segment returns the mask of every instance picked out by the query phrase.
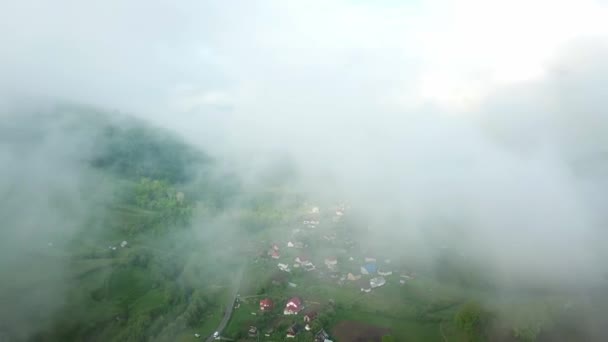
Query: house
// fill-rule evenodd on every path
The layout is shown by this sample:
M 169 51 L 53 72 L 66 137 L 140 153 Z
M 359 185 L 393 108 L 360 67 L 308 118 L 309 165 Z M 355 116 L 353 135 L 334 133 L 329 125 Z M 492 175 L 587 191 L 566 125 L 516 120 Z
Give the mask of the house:
M 257 327 L 253 326 L 250 326 L 248 332 L 249 337 L 256 337 L 258 333 L 258 331 Z
M 312 271 L 316 269 L 316 266 L 313 264 L 309 262 L 309 263 L 304 264 L 303 268 L 307 271 Z
M 260 300 L 259 306 L 261 311 L 268 311 L 272 310 L 273 306 L 273 303 L 271 299 L 267 298 Z
M 337 265 L 338 261 L 337 258 L 332 256 L 325 259 L 325 263 L 328 268 L 331 269 L 335 269 Z
M 383 276 L 387 276 L 392 275 L 393 272 L 388 270 L 382 269 L 383 270 L 378 270 L 378 275 Z
M 294 338 L 301 330 L 301 326 L 297 323 L 294 324 L 288 328 L 286 336 L 288 338 Z
M 331 342 L 329 339 L 330 336 L 329 335 L 324 329 L 321 329 L 315 336 L 315 342 L 327 342 L 327 341 Z
M 300 249 L 304 248 L 304 244 L 301 242 L 295 242 L 289 241 L 287 244 L 288 247 L 292 248 L 296 248 Z
M 272 249 L 276 251 L 279 251 L 279 247 L 276 243 L 272 245 Z
M 309 323 L 317 317 L 318 313 L 315 311 L 310 311 L 304 315 L 303 319 L 305 323 Z
M 407 280 L 415 279 L 415 275 L 412 273 L 404 273 L 406 274 L 401 274 L 400 277 L 402 278 L 409 279 Z
M 361 275 L 356 275 L 356 276 L 352 273 L 348 273 L 347 278 L 348 280 L 352 281 L 359 280 L 361 277 Z
M 371 287 L 370 282 L 365 279 L 361 279 L 359 283 L 361 288 L 361 291 L 364 292 L 368 293 L 371 292 Z
M 316 228 L 316 226 L 321 222 L 314 216 L 310 217 L 308 217 L 303 220 L 303 225 L 307 226 L 310 228 Z
M 286 304 L 284 310 L 284 314 L 287 315 L 293 315 L 297 314 L 301 311 L 303 307 L 301 299 L 298 297 L 292 297 Z
M 274 250 L 273 249 L 270 255 L 271 255 L 271 258 L 275 259 L 279 259 L 280 257 L 280 255 L 278 251 Z
M 366 263 L 374 263 L 376 262 L 376 258 L 370 257 L 365 257 L 364 260 Z
M 386 281 L 384 277 L 376 277 L 371 279 L 370 280 L 370 284 L 371 288 L 376 288 L 382 286 L 386 284 Z
M 295 258 L 295 262 L 302 265 L 310 264 L 311 263 L 308 257 L 302 255 Z
M 334 241 L 336 239 L 336 235 L 334 234 L 326 234 L 328 235 L 324 235 L 322 238 L 327 241 Z
M 376 264 L 372 263 L 368 263 L 361 267 L 361 273 L 365 275 L 372 274 L 376 273 L 377 269 L 377 268 Z
M 280 263 L 278 264 L 278 268 L 282 271 L 286 272 L 290 272 L 290 269 L 288 264 Z

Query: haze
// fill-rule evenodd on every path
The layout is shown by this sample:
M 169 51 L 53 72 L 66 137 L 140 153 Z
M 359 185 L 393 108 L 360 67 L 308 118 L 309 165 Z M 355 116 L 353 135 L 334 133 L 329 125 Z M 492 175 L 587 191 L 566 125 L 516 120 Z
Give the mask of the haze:
M 0 1 L 0 133 L 3 194 L 18 186 L 20 193 L 5 204 L 13 209 L 10 219 L 40 235 L 24 218 L 46 205 L 28 200 L 48 191 L 48 181 L 70 193 L 89 180 L 70 165 L 94 148 L 82 134 L 65 140 L 48 122 L 27 116 L 67 102 L 131 115 L 156 126 L 166 128 L 219 161 L 253 189 L 267 171 L 286 160 L 292 168 L 289 188 L 311 195 L 310 201 L 345 201 L 369 229 L 355 236 L 371 248 L 390 250 L 406 259 L 415 256 L 428 265 L 444 248 L 453 248 L 473 261 L 503 290 L 524 287 L 584 291 L 604 284 L 606 273 L 608 166 L 608 6 L 605 1 L 570 0 L 548 1 L 440 1 L 189 1 L 5 1 Z M 44 148 L 22 155 L 24 141 L 1 132 L 45 132 L 52 136 Z M 27 243 L 24 236 L 4 228 L 14 243 Z M 213 217 L 221 227 L 229 214 Z M 62 221 L 50 211 L 39 215 Z

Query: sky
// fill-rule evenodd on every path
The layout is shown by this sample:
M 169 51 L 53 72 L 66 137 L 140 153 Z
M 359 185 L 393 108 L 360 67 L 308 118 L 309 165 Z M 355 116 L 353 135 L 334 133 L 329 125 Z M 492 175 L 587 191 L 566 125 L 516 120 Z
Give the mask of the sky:
M 72 101 L 130 113 L 169 128 L 216 155 L 234 159 L 245 166 L 262 164 L 285 152 L 298 164 L 303 187 L 320 192 L 338 192 L 371 213 L 379 237 L 396 231 L 406 239 L 425 242 L 419 227 L 430 218 L 438 215 L 465 221 L 472 251 L 492 260 L 497 269 L 562 280 L 568 276 L 560 264 L 588 276 L 600 258 L 593 244 L 604 219 L 601 211 L 606 185 L 599 175 L 608 144 L 607 94 L 608 4 L 604 1 L 579 0 L 491 1 L 474 0 L 386 1 L 244 1 L 119 1 L 25 0 L 0 2 L 0 101 Z M 395 213 L 407 224 L 397 228 L 385 219 Z M 584 178 L 573 165 L 594 165 Z M 518 267 L 534 257 L 530 267 Z

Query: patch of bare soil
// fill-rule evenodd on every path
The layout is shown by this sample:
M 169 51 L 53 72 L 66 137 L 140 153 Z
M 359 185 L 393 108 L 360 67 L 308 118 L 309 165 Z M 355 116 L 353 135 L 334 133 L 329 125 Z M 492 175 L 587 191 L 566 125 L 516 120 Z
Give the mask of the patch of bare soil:
M 390 334 L 390 329 L 371 325 L 360 322 L 352 321 L 341 321 L 332 330 L 333 335 L 340 341 L 365 342 L 373 341 L 376 342 L 381 342 L 382 336 Z

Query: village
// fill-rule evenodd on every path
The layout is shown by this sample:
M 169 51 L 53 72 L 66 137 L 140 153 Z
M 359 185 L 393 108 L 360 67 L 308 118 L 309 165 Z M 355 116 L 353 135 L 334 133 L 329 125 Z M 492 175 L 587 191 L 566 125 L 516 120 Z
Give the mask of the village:
M 260 243 L 256 258 L 252 260 L 248 276 L 249 284 L 243 287 L 235 303 L 233 317 L 227 329 L 227 333 L 239 338 L 271 341 L 287 339 L 302 341 L 329 342 L 340 338 L 329 333 L 336 309 L 351 304 L 353 296 L 361 297 L 358 301 L 374 293 L 382 295 L 383 288 L 390 284 L 395 287 L 403 286 L 415 279 L 416 275 L 393 264 L 390 258 L 362 249 L 358 242 L 354 241 L 345 220 L 349 208 L 345 205 L 338 205 L 325 212 L 316 206 L 312 206 L 298 217 L 296 226 L 287 231 L 270 231 L 268 240 Z M 379 340 L 382 336 L 369 336 L 371 340 Z

